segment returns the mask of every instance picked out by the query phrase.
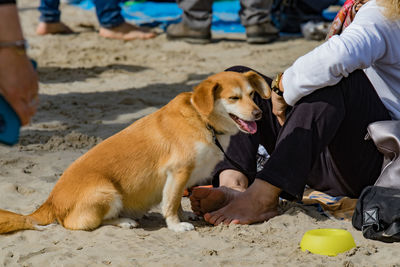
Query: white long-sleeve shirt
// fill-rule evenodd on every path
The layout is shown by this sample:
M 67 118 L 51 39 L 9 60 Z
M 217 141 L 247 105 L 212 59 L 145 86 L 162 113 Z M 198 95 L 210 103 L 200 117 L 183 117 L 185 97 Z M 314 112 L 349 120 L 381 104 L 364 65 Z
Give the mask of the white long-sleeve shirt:
M 305 55 L 297 59 L 292 66 L 285 71 L 283 76 L 284 98 L 289 105 L 293 105 L 300 99 L 318 89 L 337 84 L 341 79 L 357 69 L 363 69 L 393 119 L 400 120 L 400 20 L 389 20 L 383 14 L 383 8 L 377 5 L 376 0 L 371 0 L 361 7 L 352 23 L 339 35 L 334 36 L 324 43 Z

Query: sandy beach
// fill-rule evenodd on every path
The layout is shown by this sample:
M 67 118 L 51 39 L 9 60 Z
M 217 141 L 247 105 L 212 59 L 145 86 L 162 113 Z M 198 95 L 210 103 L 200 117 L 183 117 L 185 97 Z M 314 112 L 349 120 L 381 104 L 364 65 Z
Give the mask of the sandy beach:
M 104 39 L 98 36 L 98 23 L 93 12 L 85 11 L 62 4 L 62 19 L 77 33 L 68 35 L 36 36 L 35 31 L 38 21 L 37 0 L 19 0 L 20 14 L 25 36 L 30 44 L 29 55 L 38 62 L 38 70 L 40 82 L 40 106 L 30 125 L 22 129 L 20 143 L 13 147 L 0 146 L 0 208 L 25 214 L 32 212 L 44 202 L 63 171 L 76 159 L 96 144 L 127 126 L 136 120 L 160 108 L 181 92 L 188 91 L 206 77 L 234 65 L 246 65 L 270 76 L 285 69 L 297 58 L 317 46 L 319 42 L 296 38 L 283 37 L 275 43 L 266 45 L 248 45 L 243 34 L 214 35 L 214 41 L 207 45 L 191 45 L 184 42 L 169 42 L 163 33 L 153 40 L 127 42 Z M 298 204 L 285 202 L 280 207 L 283 214 L 261 224 L 243 226 L 237 225 L 215 227 L 202 221 L 193 222 L 196 230 L 178 234 L 167 229 L 158 208 L 153 209 L 146 218 L 141 219 L 139 228 L 129 230 L 110 226 L 103 226 L 91 232 L 66 230 L 59 225 L 52 225 L 43 231 L 24 231 L 0 236 L 0 266 L 298 266 L 400 266 L 400 244 L 387 244 L 365 239 L 352 226 L 350 222 L 331 219 L 319 214 L 316 209 Z M 322 256 L 301 251 L 299 244 L 303 234 L 308 230 L 319 228 L 340 228 L 350 230 L 358 247 L 334 257 Z M 189 199 L 183 198 L 183 209 L 190 210 Z

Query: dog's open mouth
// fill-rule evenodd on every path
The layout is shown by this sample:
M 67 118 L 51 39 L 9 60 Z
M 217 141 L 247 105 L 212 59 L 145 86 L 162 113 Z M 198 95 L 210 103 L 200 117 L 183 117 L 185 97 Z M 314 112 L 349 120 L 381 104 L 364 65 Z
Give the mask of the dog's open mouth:
M 243 120 L 236 116 L 232 114 L 229 114 L 231 118 L 232 118 L 242 131 L 252 134 L 256 133 L 257 129 L 257 125 L 255 121 L 249 121 Z

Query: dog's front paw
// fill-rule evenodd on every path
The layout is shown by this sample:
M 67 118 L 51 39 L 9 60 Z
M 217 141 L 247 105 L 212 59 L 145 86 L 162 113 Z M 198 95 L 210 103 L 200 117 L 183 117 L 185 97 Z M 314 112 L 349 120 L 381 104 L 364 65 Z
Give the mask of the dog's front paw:
M 192 224 L 185 222 L 182 222 L 174 224 L 170 224 L 168 225 L 168 229 L 169 229 L 176 232 L 182 232 L 194 230 L 194 226 Z

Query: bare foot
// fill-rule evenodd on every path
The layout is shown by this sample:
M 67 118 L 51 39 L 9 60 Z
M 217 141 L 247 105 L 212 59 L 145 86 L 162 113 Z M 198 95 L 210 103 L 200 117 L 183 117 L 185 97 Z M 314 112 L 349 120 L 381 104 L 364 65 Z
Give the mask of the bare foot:
M 116 27 L 111 28 L 107 28 L 101 27 L 99 33 L 99 35 L 106 38 L 124 40 L 128 41 L 129 40 L 141 39 L 142 40 L 154 38 L 156 35 L 155 33 L 148 30 L 144 28 L 140 27 L 125 22 L 120 25 Z
M 240 172 L 232 169 L 228 169 L 221 172 L 219 176 L 220 188 L 202 188 L 200 187 L 193 189 L 193 192 L 190 198 L 192 209 L 196 215 L 201 216 L 208 212 L 211 212 L 221 208 L 228 204 L 234 197 L 238 192 L 242 192 L 246 190 L 248 185 L 248 180 L 246 176 Z
M 217 188 L 204 188 L 200 187 L 198 188 L 194 188 L 190 197 L 191 207 L 193 211 L 196 215 L 202 216 L 206 213 L 214 211 L 219 209 L 223 207 L 233 200 L 236 194 L 240 192 L 233 189 L 226 187 L 222 186 Z
M 41 22 L 40 22 L 37 27 L 36 32 L 38 35 L 55 34 L 69 34 L 73 33 L 72 29 L 62 22 L 51 23 Z
M 222 223 L 227 225 L 231 223 L 238 224 L 248 224 L 266 221 L 279 214 L 278 213 L 277 208 L 279 199 L 280 189 L 266 182 L 259 179 L 256 179 L 254 183 L 244 192 L 235 194 L 233 199 L 232 199 L 222 208 L 216 211 L 204 214 L 204 219 L 211 224 L 218 225 Z

